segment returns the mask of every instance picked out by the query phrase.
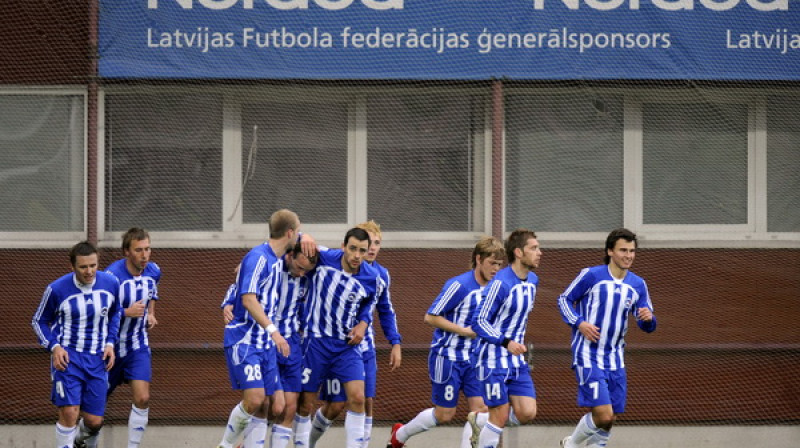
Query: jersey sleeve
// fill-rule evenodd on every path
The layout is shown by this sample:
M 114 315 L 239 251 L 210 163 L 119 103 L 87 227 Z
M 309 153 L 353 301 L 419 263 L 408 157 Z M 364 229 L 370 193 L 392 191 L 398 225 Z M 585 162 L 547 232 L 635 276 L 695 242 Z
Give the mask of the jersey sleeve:
M 116 345 L 119 340 L 120 323 L 122 318 L 123 310 L 120 304 L 121 302 L 119 298 L 120 292 L 120 285 L 118 279 L 112 276 L 109 283 L 110 283 L 109 289 L 115 298 L 111 302 L 108 312 L 109 316 L 108 323 L 108 331 L 106 340 L 106 344 Z
M 639 308 L 648 308 L 652 313 L 653 308 L 646 282 L 643 280 L 638 292 L 639 297 L 635 306 L 631 311 L 634 315 L 635 319 Z M 654 314 L 652 320 L 648 322 L 636 319 L 637 324 L 641 330 L 650 333 L 656 330 L 657 324 L 655 315 Z
M 461 283 L 455 279 L 451 279 L 450 281 L 446 282 L 441 291 L 427 311 L 427 314 L 438 316 L 444 315 L 456 308 L 463 299 L 464 295 Z
M 377 280 L 384 283 L 380 287 L 381 291 L 378 296 L 377 300 L 376 307 L 384 336 L 391 345 L 401 344 L 402 338 L 398 330 L 396 316 L 391 299 L 390 291 L 391 279 L 388 271 L 381 277 Z
M 557 298 L 559 311 L 564 322 L 576 329 L 585 319 L 581 314 L 576 305 L 582 298 L 591 285 L 591 276 L 588 268 L 584 268 L 562 294 Z
M 226 292 L 221 303 L 220 308 L 223 308 L 229 305 L 233 305 L 236 297 L 237 286 L 235 282 L 229 286 Z
M 237 281 L 237 288 L 240 295 L 249 294 L 259 294 L 259 284 L 262 273 L 267 268 L 267 259 L 254 252 L 250 252 L 243 258 Z
M 506 289 L 502 281 L 496 280 L 492 280 L 482 292 L 483 297 L 479 306 L 475 309 L 472 320 L 473 324 L 472 328 L 478 337 L 496 345 L 500 345 L 504 340 L 504 335 L 492 325 L 492 323 L 506 294 Z
M 56 336 L 52 330 L 52 326 L 57 318 L 57 306 L 55 294 L 53 293 L 52 286 L 48 286 L 45 291 L 41 300 L 40 304 L 35 313 L 32 320 L 32 326 L 41 346 L 48 350 L 52 350 L 53 346 L 57 343 Z

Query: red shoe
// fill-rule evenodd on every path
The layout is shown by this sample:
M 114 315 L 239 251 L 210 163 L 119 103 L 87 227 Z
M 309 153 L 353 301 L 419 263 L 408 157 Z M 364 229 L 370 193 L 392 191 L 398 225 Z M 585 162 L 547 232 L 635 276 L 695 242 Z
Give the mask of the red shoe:
M 392 428 L 389 442 L 386 448 L 402 448 L 404 445 L 404 443 L 399 441 L 396 437 L 397 431 L 404 425 L 401 423 L 395 423 Z

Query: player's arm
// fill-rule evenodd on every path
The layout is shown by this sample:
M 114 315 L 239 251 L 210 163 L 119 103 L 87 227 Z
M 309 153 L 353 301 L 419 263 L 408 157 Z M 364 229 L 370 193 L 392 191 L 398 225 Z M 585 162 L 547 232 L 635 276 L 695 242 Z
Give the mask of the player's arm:
M 268 317 L 262 304 L 258 299 L 256 294 L 252 293 L 248 293 L 241 296 L 242 304 L 252 317 L 261 327 L 265 329 L 267 333 L 273 340 L 280 353 L 285 356 L 289 356 L 289 348 L 288 344 L 269 317 Z
M 657 324 L 655 316 L 653 313 L 653 307 L 646 284 L 644 281 L 642 287 L 639 293 L 639 298 L 637 301 L 635 309 L 637 324 L 641 330 L 649 333 L 656 330 Z
M 600 328 L 587 321 L 576 306 L 584 296 L 586 291 L 590 288 L 594 280 L 592 279 L 588 268 L 584 268 L 562 294 L 557 299 L 558 308 L 563 321 L 581 333 L 585 338 L 591 342 L 597 342 L 600 337 Z
M 502 333 L 493 326 L 491 322 L 496 315 L 498 311 L 505 293 L 502 282 L 496 280 L 489 283 L 482 293 L 483 297 L 479 306 L 474 310 L 472 318 L 473 326 L 472 328 L 478 337 L 496 345 L 507 345 L 506 339 Z
M 390 289 L 391 280 L 387 271 L 384 281 L 385 285 L 378 299 L 376 307 L 384 336 L 392 347 L 390 354 L 389 364 L 392 370 L 398 368 L 402 361 L 402 350 L 401 346 L 402 338 L 398 330 L 397 325 L 396 313 L 391 300 Z
M 147 326 L 148 328 L 152 328 L 159 323 L 156 318 L 155 308 L 156 300 L 150 300 L 148 304 L 148 314 L 147 321 L 148 319 Z
M 471 327 L 463 327 L 449 320 L 442 316 L 427 313 L 424 318 L 424 322 L 429 325 L 443 330 L 449 332 L 454 333 L 467 338 L 474 338 L 477 336 Z

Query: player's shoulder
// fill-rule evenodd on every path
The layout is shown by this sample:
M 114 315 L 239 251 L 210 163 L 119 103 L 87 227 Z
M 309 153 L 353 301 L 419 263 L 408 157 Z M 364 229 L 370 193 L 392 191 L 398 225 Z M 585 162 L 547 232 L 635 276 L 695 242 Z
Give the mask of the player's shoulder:
M 143 274 L 144 275 L 152 277 L 157 280 L 161 275 L 161 268 L 157 263 L 150 261 L 145 267 Z
M 447 287 L 457 284 L 462 288 L 466 290 L 470 290 L 475 289 L 480 287 L 475 278 L 473 270 L 470 270 L 449 279 L 446 283 Z
M 105 272 L 109 272 L 120 278 L 121 278 L 128 273 L 125 263 L 126 260 L 124 259 L 119 259 L 113 262 L 106 267 Z
M 375 268 L 383 279 L 388 279 L 389 277 L 389 272 L 387 268 L 376 261 L 374 261 L 374 262 L 370 264 L 373 268 Z
M 110 273 L 106 272 L 98 271 L 96 274 L 96 278 L 95 289 L 111 289 L 118 288 L 120 283 L 118 278 L 114 275 Z
M 624 281 L 632 286 L 636 287 L 645 286 L 645 280 L 634 272 L 629 270 L 626 275 Z
M 59 291 L 65 288 L 77 288 L 74 283 L 74 275 L 71 271 L 70 273 L 65 274 L 55 280 L 48 285 L 49 288 L 54 291 Z

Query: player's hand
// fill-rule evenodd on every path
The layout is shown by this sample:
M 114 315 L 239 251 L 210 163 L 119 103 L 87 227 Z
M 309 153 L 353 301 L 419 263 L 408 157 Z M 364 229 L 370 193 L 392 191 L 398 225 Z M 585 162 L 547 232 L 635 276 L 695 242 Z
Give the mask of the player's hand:
M 148 329 L 151 329 L 158 324 L 158 322 L 154 314 L 150 313 L 148 313 L 147 320 L 147 325 Z
M 52 356 L 52 360 L 53 366 L 56 370 L 61 371 L 65 371 L 69 363 L 69 356 L 67 351 L 59 345 L 53 349 Z
M 476 338 L 477 334 L 472 330 L 471 326 L 467 326 L 469 327 L 464 327 L 463 331 L 459 334 L 462 336 L 469 338 Z
M 317 251 L 317 244 L 313 237 L 307 234 L 303 233 L 300 239 L 300 244 L 302 252 L 306 257 L 312 257 Z
M 226 325 L 232 321 L 234 316 L 232 311 L 233 309 L 233 305 L 227 305 L 223 307 L 223 318 L 224 322 Z
M 510 341 L 507 347 L 506 348 L 509 353 L 513 355 L 519 355 L 526 352 L 527 351 L 527 347 L 523 344 L 521 344 L 515 341 Z
M 113 345 L 107 344 L 104 350 L 103 360 L 105 361 L 106 367 L 106 371 L 110 371 L 113 367 L 115 360 L 115 354 Z
M 360 321 L 348 334 L 348 339 L 349 337 L 348 344 L 351 345 L 356 345 L 360 344 L 363 339 L 364 338 L 367 326 L 366 322 Z
M 399 367 L 400 367 L 402 360 L 402 350 L 400 344 L 394 344 L 391 349 L 389 363 L 391 370 L 389 371 L 393 371 Z
M 282 356 L 287 357 L 289 356 L 291 350 L 289 345 L 285 338 L 277 331 L 274 331 L 271 336 L 275 344 L 278 351 Z
M 125 309 L 125 317 L 140 317 L 144 316 L 145 308 L 144 300 L 140 300 L 135 302 Z
M 637 319 L 641 321 L 648 322 L 652 321 L 653 317 L 653 313 L 650 309 L 646 307 L 642 307 L 637 310 Z
M 579 325 L 578 329 L 585 338 L 591 342 L 597 342 L 600 337 L 600 328 L 595 326 L 588 322 L 584 321 Z

